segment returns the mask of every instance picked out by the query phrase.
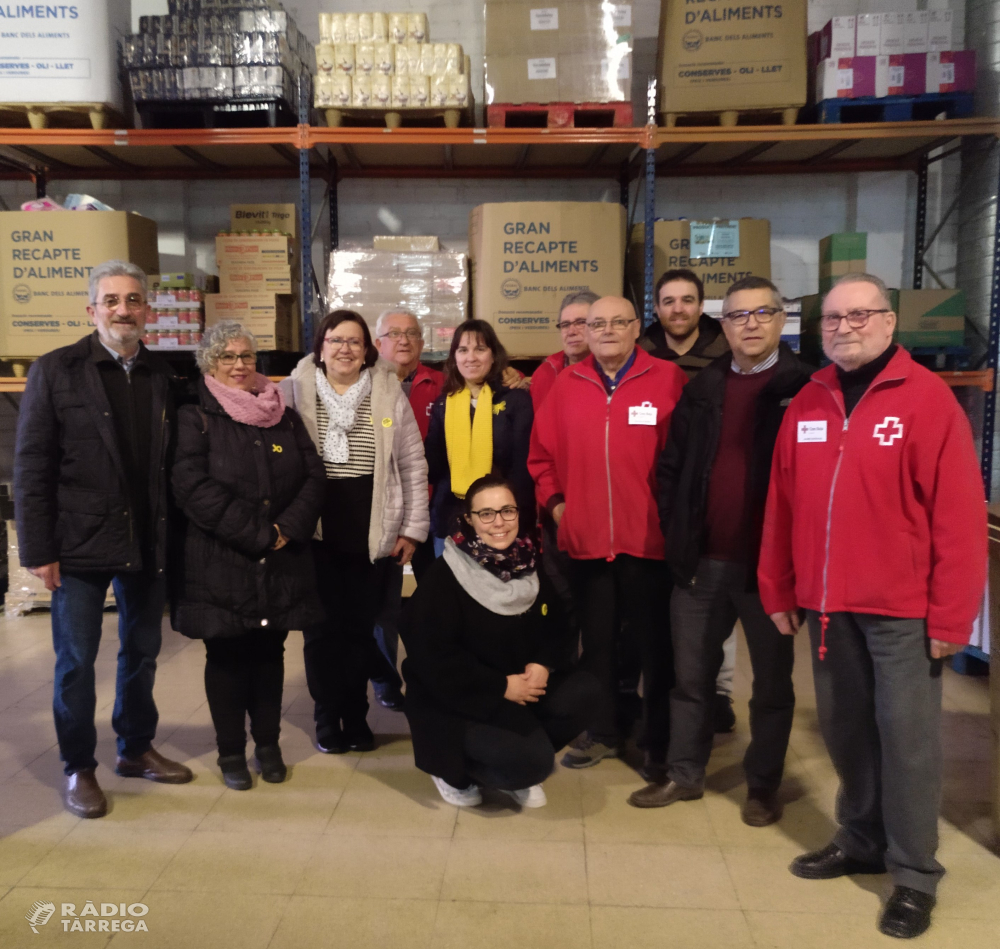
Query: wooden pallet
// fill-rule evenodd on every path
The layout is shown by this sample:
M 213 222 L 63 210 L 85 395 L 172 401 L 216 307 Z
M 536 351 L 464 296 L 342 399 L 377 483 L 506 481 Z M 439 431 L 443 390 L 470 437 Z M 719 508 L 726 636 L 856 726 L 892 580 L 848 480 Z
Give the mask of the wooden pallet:
M 107 103 L 0 103 L 0 127 L 29 127 L 35 129 L 42 129 L 51 127 L 64 128 L 83 128 L 90 127 L 96 130 L 112 127 L 120 127 L 125 124 L 120 112 Z
M 659 116 L 660 124 L 666 127 L 688 127 L 752 125 L 795 125 L 798 118 L 799 106 L 784 107 L 696 112 L 661 112 Z
M 386 127 L 392 129 L 403 127 L 434 127 L 457 128 L 464 124 L 472 126 L 472 112 L 470 106 L 464 109 L 456 107 L 415 108 L 397 109 L 348 107 L 323 109 L 328 127 Z
M 826 99 L 806 110 L 807 120 L 822 124 L 850 122 L 887 122 L 932 120 L 942 113 L 948 118 L 965 118 L 974 115 L 974 97 L 972 93 L 938 93 L 913 96 L 897 96 Z
M 633 115 L 632 105 L 628 102 L 612 102 L 608 103 L 556 103 L 494 104 L 487 106 L 487 126 L 493 128 L 569 128 L 632 127 Z
M 244 128 L 287 127 L 298 125 L 298 114 L 284 99 L 270 98 L 255 99 L 187 101 L 145 101 L 136 103 L 137 125 L 144 129 L 204 128 L 208 129 L 237 127 Z

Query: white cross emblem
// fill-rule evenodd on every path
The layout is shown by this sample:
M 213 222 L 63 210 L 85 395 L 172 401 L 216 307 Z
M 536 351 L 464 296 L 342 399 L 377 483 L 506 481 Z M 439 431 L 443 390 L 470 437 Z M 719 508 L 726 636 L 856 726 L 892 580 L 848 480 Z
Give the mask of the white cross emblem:
M 875 426 L 873 436 L 878 439 L 881 446 L 891 446 L 896 439 L 902 439 L 903 435 L 903 427 L 898 417 L 886 417 L 883 422 Z

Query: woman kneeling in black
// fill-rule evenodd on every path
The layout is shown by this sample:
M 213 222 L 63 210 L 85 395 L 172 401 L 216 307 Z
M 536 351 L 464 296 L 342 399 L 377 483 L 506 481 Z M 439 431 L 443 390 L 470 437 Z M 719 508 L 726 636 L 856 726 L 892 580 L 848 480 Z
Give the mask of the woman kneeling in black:
M 597 704 L 600 684 L 588 672 L 569 670 L 573 643 L 553 592 L 537 571 L 531 540 L 518 537 L 519 517 L 513 492 L 506 479 L 491 473 L 472 483 L 464 499 L 466 529 L 446 539 L 444 555 L 429 568 L 411 599 L 401 632 L 407 654 L 402 670 L 407 683 L 406 714 L 410 722 L 416 766 L 431 775 L 444 801 L 463 807 L 481 804 L 481 785 L 507 792 L 520 806 L 541 807 L 547 802 L 541 783 L 553 770 L 555 752 L 588 726 L 589 710 Z

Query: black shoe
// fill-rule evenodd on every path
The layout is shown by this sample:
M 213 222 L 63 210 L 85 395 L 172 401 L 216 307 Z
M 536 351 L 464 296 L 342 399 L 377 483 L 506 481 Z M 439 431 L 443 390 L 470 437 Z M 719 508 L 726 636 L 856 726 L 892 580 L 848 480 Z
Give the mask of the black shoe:
M 345 725 L 344 734 L 344 740 L 349 750 L 357 752 L 366 752 L 374 750 L 375 746 L 375 740 L 374 735 L 370 728 L 365 721 L 357 725 L 349 727 Z
M 820 880 L 831 879 L 847 875 L 862 874 L 881 874 L 886 872 L 885 862 L 866 863 L 851 857 L 839 848 L 834 842 L 823 849 L 801 855 L 794 860 L 788 868 L 792 874 L 803 879 Z
M 348 745 L 342 732 L 338 727 L 336 731 L 317 731 L 315 746 L 321 753 L 328 754 L 345 754 L 348 750 Z
M 283 761 L 279 745 L 275 744 L 266 746 L 257 746 L 255 750 L 254 765 L 264 781 L 270 783 L 283 783 L 287 776 L 287 767 Z
M 885 907 L 878 925 L 879 931 L 885 935 L 897 938 L 913 938 L 922 934 L 929 928 L 931 921 L 931 913 L 936 903 L 936 896 L 904 886 L 896 886 Z
M 224 782 L 228 788 L 235 790 L 247 790 L 252 788 L 252 779 L 247 764 L 245 755 L 219 756 L 217 763 L 220 768 Z
M 405 700 L 399 686 L 395 683 L 388 683 L 372 680 L 373 691 L 376 699 L 383 707 L 393 711 L 403 711 Z
M 730 733 L 734 730 L 736 722 L 732 699 L 729 695 L 722 693 L 717 693 L 715 697 L 714 716 L 714 732 L 718 734 Z

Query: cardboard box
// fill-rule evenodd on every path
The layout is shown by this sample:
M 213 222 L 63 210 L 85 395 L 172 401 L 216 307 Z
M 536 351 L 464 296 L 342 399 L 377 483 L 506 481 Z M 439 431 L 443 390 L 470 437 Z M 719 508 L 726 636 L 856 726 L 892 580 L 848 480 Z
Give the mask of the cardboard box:
M 901 55 L 905 52 L 904 45 L 904 31 L 906 14 L 901 12 L 883 12 L 881 16 L 880 33 L 880 42 L 879 55 Z
M 232 230 L 247 231 L 255 229 L 268 230 L 276 230 L 292 235 L 292 239 L 298 239 L 298 219 L 296 204 L 235 204 L 230 206 L 230 226 Z
M 255 270 L 274 272 L 283 272 L 289 268 L 291 262 L 289 238 L 280 236 L 219 235 L 216 239 L 216 257 L 220 272 L 227 267 L 244 271 Z
M 72 343 L 93 330 L 87 311 L 89 274 L 94 267 L 109 259 L 128 259 L 149 274 L 159 274 L 156 221 L 123 211 L 51 212 L 0 212 L 0 355 L 8 357 L 34 357 Z
M 807 96 L 806 27 L 807 4 L 803 2 L 779 5 L 732 7 L 721 0 L 693 4 L 677 0 L 664 0 L 661 4 L 658 54 L 658 74 L 661 88 L 660 109 L 665 112 L 693 112 L 769 108 L 802 107 Z
M 857 16 L 855 47 L 853 55 L 864 56 L 875 56 L 880 55 L 880 38 L 882 17 L 882 13 L 864 13 Z
M 570 102 L 600 102 L 627 101 L 631 100 L 632 7 L 629 3 L 612 4 L 597 0 L 558 0 L 543 7 L 535 0 L 485 0 L 485 103 Z
M 739 222 L 740 253 L 738 257 L 690 257 L 690 220 L 656 221 L 654 227 L 654 279 L 668 269 L 687 268 L 697 273 L 704 283 L 706 299 L 722 299 L 731 283 L 750 275 L 771 278 L 770 223 L 764 219 L 742 218 Z M 633 229 L 629 246 L 628 270 L 630 285 L 640 293 L 643 285 L 644 225 L 638 224 Z
M 590 290 L 600 295 L 622 295 L 625 252 L 625 210 L 620 204 L 599 202 L 522 202 L 479 205 L 470 214 L 469 242 L 473 293 L 473 315 L 492 324 L 512 357 L 546 356 L 561 347 L 557 324 L 559 302 L 570 291 Z
M 820 59 L 850 57 L 857 55 L 856 44 L 856 16 L 851 16 L 831 17 L 820 31 L 820 48 L 819 53 Z
M 377 235 L 373 239 L 373 248 L 379 251 L 402 252 L 437 252 L 441 249 L 438 236 L 411 236 Z
M 976 80 L 976 54 L 974 50 L 953 50 L 926 53 L 926 68 L 924 89 L 928 93 L 974 92 Z
M 295 350 L 296 336 L 294 325 L 297 320 L 297 310 L 293 297 L 271 293 L 249 294 L 220 294 L 205 295 L 205 323 L 206 329 L 225 319 L 239 320 L 256 337 L 259 350 Z
M 821 293 L 826 293 L 838 278 L 848 273 L 867 272 L 867 232 L 862 232 L 832 234 L 820 240 L 819 247 L 819 281 Z
M 903 34 L 903 52 L 908 54 L 919 53 L 925 53 L 929 51 L 929 11 L 910 11 L 905 14 Z
M 291 272 L 287 267 L 284 271 L 267 272 L 235 270 L 227 268 L 220 275 L 220 289 L 222 294 L 268 293 L 283 294 L 292 294 L 295 289 Z
M 965 296 L 962 290 L 899 290 L 896 308 L 898 321 L 895 339 L 906 348 L 928 346 L 962 346 L 965 340 Z
M 953 10 L 929 10 L 928 52 L 952 51 L 953 47 Z

